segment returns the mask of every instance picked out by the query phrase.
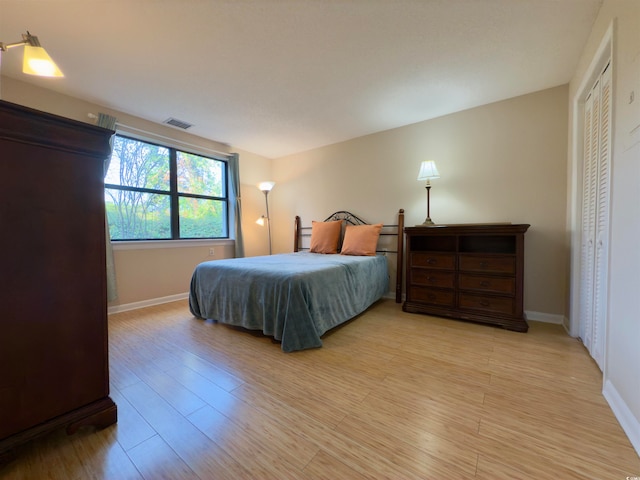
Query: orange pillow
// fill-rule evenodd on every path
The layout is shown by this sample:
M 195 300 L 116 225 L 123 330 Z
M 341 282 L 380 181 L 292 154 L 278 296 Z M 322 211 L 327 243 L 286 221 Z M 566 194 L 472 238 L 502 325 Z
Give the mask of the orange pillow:
M 342 224 L 342 220 L 336 220 L 338 221 L 320 222 L 312 221 L 312 229 L 310 245 L 310 253 L 336 254 L 338 250 L 338 246 L 341 234 Z
M 347 226 L 346 229 L 342 247 L 341 254 L 346 255 L 353 255 L 372 256 L 376 255 L 376 248 L 378 240 L 383 224 L 379 224 L 367 225 Z

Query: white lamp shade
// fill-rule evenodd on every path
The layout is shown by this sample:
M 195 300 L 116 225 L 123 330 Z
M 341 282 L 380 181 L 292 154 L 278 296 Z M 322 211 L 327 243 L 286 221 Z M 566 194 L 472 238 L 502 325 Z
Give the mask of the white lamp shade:
M 421 164 L 419 174 L 417 180 L 421 181 L 439 178 L 440 176 L 434 161 L 423 161 Z
M 47 53 L 43 47 L 38 46 L 24 45 L 23 68 L 23 73 L 32 75 L 52 77 L 64 77 L 64 75 L 55 63 Z
M 259 182 L 258 187 L 259 189 L 264 192 L 266 191 L 267 192 L 271 191 L 275 184 L 275 182 L 271 181 L 265 181 L 260 183 Z

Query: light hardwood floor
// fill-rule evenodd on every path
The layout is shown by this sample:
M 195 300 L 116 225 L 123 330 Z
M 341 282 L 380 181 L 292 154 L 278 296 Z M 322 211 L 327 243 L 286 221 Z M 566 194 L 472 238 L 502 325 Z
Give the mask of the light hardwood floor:
M 321 349 L 286 354 L 269 338 L 192 318 L 185 301 L 110 316 L 111 396 L 118 405 L 119 423 L 97 433 L 87 429 L 69 437 L 60 431 L 23 447 L 18 459 L 0 469 L 1 479 L 310 479 L 602 479 L 623 480 L 628 476 L 640 475 L 640 460 L 601 394 L 601 373 L 578 341 L 569 337 L 560 326 L 531 322 L 529 334 L 521 334 L 486 326 L 404 313 L 399 305 L 385 299 L 354 320 L 328 334 Z

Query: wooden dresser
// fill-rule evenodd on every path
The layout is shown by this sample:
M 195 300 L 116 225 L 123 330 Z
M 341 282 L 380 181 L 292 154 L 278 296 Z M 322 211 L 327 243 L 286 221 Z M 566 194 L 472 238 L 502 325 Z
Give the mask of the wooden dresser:
M 521 332 L 528 330 L 523 308 L 524 236 L 529 224 L 473 224 L 469 225 L 441 225 L 408 227 L 404 229 L 406 237 L 406 299 L 402 309 L 407 312 L 428 314 L 486 323 Z
M 83 424 L 104 427 L 116 421 L 116 406 L 109 396 L 106 282 L 105 275 L 105 234 L 103 161 L 109 155 L 111 131 L 0 101 L 0 224 L 2 228 L 0 241 L 0 463 L 11 458 L 17 446 L 55 429 L 66 428 L 70 434 Z

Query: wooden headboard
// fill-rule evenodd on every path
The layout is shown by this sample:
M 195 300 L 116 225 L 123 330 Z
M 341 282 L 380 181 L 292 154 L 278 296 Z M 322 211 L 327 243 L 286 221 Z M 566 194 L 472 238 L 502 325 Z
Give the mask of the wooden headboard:
M 384 224 L 381 232 L 376 251 L 377 253 L 386 254 L 396 254 L 396 270 L 395 297 L 396 303 L 400 303 L 402 298 L 403 246 L 404 209 L 399 209 L 398 214 L 397 223 L 389 225 Z M 296 215 L 294 229 L 294 252 L 309 250 L 309 246 L 304 246 L 304 240 L 311 237 L 311 226 L 302 226 L 300 217 Z M 347 211 L 337 211 L 327 217 L 324 221 L 329 221 L 342 220 L 349 225 L 366 225 L 370 223 Z

